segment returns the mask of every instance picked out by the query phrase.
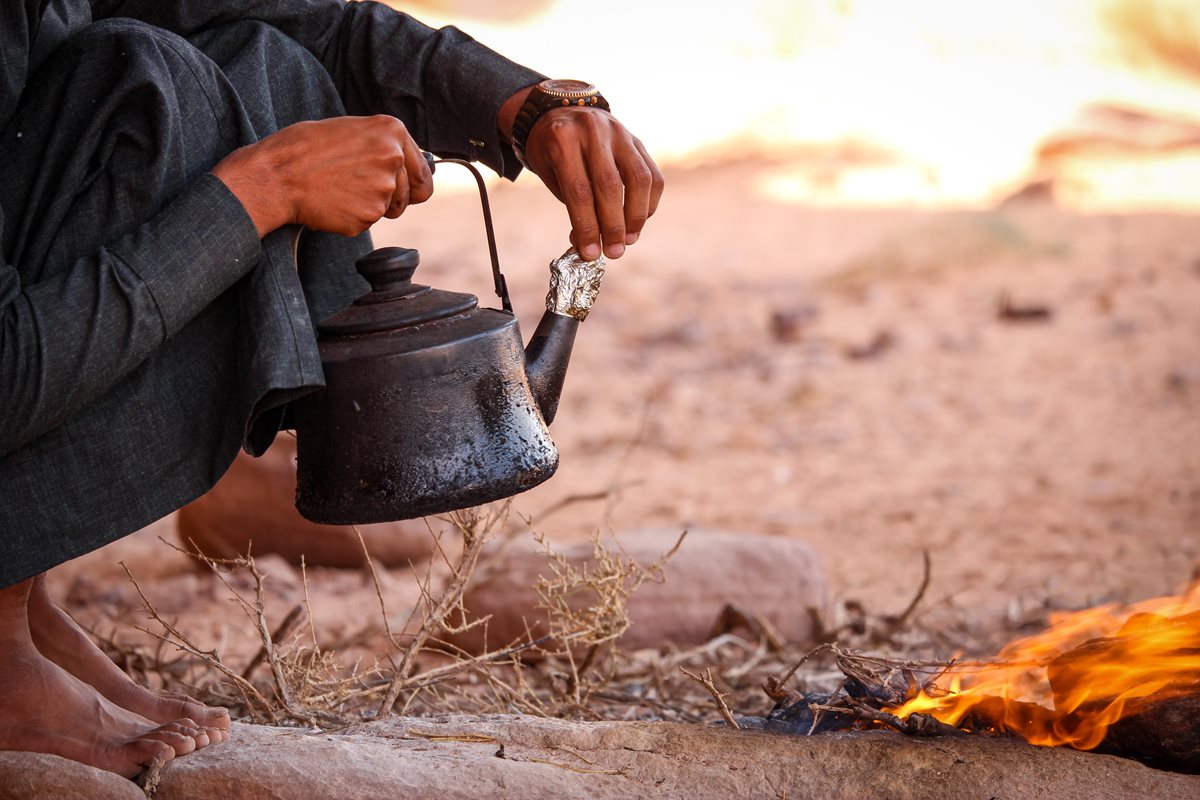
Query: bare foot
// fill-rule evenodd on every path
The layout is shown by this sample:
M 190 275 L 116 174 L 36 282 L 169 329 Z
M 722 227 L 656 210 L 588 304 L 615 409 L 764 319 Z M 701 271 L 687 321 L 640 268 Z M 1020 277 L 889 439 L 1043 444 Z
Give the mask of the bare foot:
M 159 726 L 104 699 L 97 691 L 38 653 L 29 634 L 27 601 L 32 580 L 0 589 L 0 749 L 54 754 L 131 778 L 156 761 L 162 763 L 195 750 L 199 730 L 191 719 L 181 719 Z
M 6 651 L 0 658 L 5 679 L 0 687 L 0 749 L 53 754 L 128 777 L 134 777 L 157 760 L 164 762 L 193 751 L 195 746 L 190 720 L 171 723 L 158 727 L 108 702 L 89 687 L 40 655 L 30 646 L 27 653 L 15 654 Z
M 183 718 L 194 720 L 200 729 L 196 739 L 196 747 L 202 747 L 212 742 L 228 741 L 230 721 L 227 709 L 209 707 L 182 694 L 152 691 L 136 683 L 109 659 L 71 617 L 52 602 L 46 589 L 44 575 L 33 580 L 28 603 L 29 626 L 33 642 L 40 653 L 72 675 L 91 686 L 110 702 L 124 709 L 154 722 L 167 723 Z

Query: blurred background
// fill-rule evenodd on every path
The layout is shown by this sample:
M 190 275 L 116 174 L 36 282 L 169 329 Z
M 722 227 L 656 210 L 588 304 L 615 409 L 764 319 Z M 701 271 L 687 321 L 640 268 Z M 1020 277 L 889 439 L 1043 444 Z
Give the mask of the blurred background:
M 506 55 L 554 76 L 582 76 L 601 85 L 622 117 L 667 165 L 697 166 L 753 154 L 771 156 L 775 163 L 761 177 L 759 190 L 779 199 L 818 205 L 976 207 L 996 202 L 1036 180 L 1058 177 L 1057 195 L 1074 207 L 1093 209 L 1196 209 L 1200 141 L 1200 9 L 1188 0 L 913 0 L 748 0 L 735 8 L 701 3 L 686 11 L 661 0 L 528 0 L 497 4 L 473 0 L 423 0 L 391 3 L 435 25 L 457 24 Z

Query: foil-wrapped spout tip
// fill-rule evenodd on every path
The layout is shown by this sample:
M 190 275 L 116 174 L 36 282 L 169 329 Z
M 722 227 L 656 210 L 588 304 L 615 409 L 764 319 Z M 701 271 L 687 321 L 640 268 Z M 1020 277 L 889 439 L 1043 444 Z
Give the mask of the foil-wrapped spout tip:
M 556 314 L 572 317 L 580 321 L 585 319 L 596 300 L 605 271 L 605 260 L 602 255 L 594 261 L 585 261 L 573 246 L 561 256 L 550 263 L 551 278 L 546 303 L 547 310 Z

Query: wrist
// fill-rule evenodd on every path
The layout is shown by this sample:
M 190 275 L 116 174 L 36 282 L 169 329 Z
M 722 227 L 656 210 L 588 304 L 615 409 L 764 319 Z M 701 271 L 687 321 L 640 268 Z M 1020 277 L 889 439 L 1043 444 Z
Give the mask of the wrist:
M 270 148 L 264 145 L 265 141 L 239 148 L 228 155 L 211 170 L 212 174 L 222 181 L 243 206 L 256 228 L 260 239 L 276 229 L 292 222 L 295 216 L 295 204 L 291 199 L 293 193 L 284 178 L 284 171 L 274 167 Z
M 609 112 L 610 106 L 594 85 L 574 79 L 548 79 L 530 87 L 512 122 L 510 142 L 518 159 L 524 166 L 528 166 L 525 153 L 531 132 L 543 117 L 556 110 L 571 109 L 598 109 Z
M 520 89 L 508 98 L 500 107 L 497 119 L 497 126 L 503 140 L 507 143 L 512 143 L 513 126 L 518 112 L 526 100 L 534 85 Z

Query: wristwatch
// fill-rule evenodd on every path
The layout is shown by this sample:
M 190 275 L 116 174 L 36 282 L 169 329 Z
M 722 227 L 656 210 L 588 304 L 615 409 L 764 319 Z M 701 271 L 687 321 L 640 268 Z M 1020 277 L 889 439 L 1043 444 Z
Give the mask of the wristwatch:
M 571 79 L 547 79 L 532 87 L 526 99 L 517 114 L 513 125 L 511 141 L 516 155 L 523 166 L 528 166 L 525 156 L 525 150 L 529 134 L 537 120 L 546 113 L 554 109 L 571 106 L 586 107 L 594 107 L 609 111 L 611 106 L 594 85 L 583 81 Z

